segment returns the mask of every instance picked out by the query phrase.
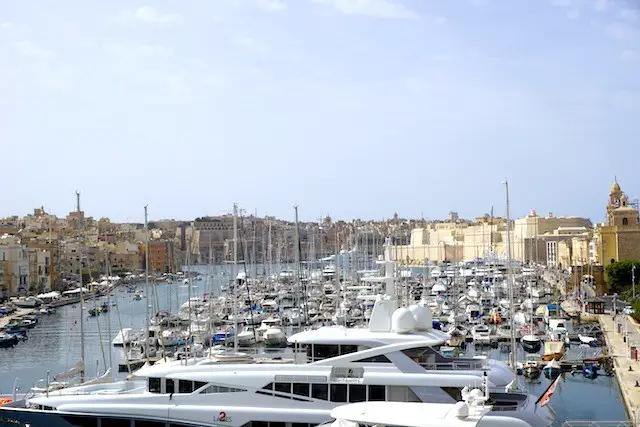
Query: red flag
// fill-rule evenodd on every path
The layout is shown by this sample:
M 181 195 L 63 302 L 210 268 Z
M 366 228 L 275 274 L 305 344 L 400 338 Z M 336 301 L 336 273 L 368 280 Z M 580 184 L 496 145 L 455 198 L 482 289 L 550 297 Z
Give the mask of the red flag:
M 560 379 L 559 375 L 550 385 L 542 395 L 535 403 L 540 405 L 540 407 L 544 407 L 550 400 L 555 391 L 555 390 Z

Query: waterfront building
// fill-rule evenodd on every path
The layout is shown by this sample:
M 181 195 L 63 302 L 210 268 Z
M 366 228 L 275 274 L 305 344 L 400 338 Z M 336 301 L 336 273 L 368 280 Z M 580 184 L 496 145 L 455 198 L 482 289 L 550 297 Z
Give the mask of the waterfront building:
M 115 249 L 109 253 L 109 260 L 112 268 L 132 272 L 140 270 L 144 267 L 143 260 L 144 262 L 142 246 L 138 244 L 129 242 L 119 242 L 115 245 Z
M 596 261 L 603 265 L 622 260 L 640 260 L 640 226 L 638 206 L 630 201 L 628 197 L 622 190 L 616 179 L 612 185 L 606 210 L 606 222 L 596 226 L 597 257 Z
M 5 234 L 0 237 L 0 297 L 4 297 L 21 293 L 26 293 L 29 289 L 29 264 L 27 252 L 25 246 L 21 244 L 19 239 L 15 236 Z
M 48 250 L 31 247 L 26 247 L 26 251 L 29 267 L 28 271 L 29 275 L 29 290 L 34 293 L 38 294 L 51 291 L 52 290 L 53 276 L 53 271 L 52 266 L 53 262 L 52 255 Z
M 175 272 L 175 257 L 173 256 L 174 246 L 173 241 L 166 239 L 168 240 L 154 240 L 149 242 L 149 270 L 153 272 L 166 273 Z
M 486 214 L 472 221 L 461 219 L 453 211 L 446 221 L 433 222 L 422 227 L 412 229 L 408 244 L 394 244 L 392 248 L 392 257 L 401 263 L 422 265 L 426 262 L 451 262 L 468 261 L 489 256 L 506 258 L 507 244 L 507 224 L 505 219 Z M 547 265 L 568 266 L 577 261 L 586 262 L 589 258 L 589 242 L 592 225 L 589 219 L 570 216 L 555 216 L 551 213 L 544 217 L 539 216 L 534 209 L 528 216 L 511 221 L 511 245 L 513 259 L 525 262 L 535 262 Z

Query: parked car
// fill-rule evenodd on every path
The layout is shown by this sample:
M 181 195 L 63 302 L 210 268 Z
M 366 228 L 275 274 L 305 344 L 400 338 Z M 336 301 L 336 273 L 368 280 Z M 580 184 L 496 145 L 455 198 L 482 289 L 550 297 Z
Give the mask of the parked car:
M 623 309 L 623 313 L 626 315 L 629 315 L 634 314 L 634 308 L 633 310 L 632 306 L 627 306 Z

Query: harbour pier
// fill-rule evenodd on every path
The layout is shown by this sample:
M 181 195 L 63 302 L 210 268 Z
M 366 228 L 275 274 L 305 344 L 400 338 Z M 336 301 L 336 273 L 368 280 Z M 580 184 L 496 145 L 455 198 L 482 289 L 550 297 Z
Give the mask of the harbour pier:
M 599 321 L 602 326 L 609 351 L 614 360 L 614 370 L 620 389 L 623 400 L 629 419 L 636 422 L 640 421 L 640 363 L 631 356 L 631 348 L 634 346 L 640 346 L 640 326 L 628 316 L 619 316 L 614 320 L 613 315 L 599 315 Z

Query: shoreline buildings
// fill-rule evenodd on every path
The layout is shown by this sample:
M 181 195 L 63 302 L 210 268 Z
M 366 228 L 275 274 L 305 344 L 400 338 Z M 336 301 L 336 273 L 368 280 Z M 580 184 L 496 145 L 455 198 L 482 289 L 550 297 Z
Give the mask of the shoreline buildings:
M 355 269 L 363 268 L 380 254 L 385 240 L 391 236 L 391 257 L 402 265 L 423 265 L 430 263 L 470 261 L 486 257 L 506 258 L 507 224 L 505 219 L 489 213 L 469 221 L 461 218 L 452 211 L 446 220 L 400 219 L 396 213 L 392 218 L 378 221 L 368 220 L 334 221 L 327 216 L 314 222 L 300 222 L 297 227 L 300 241 L 296 243 L 296 223 L 271 217 L 239 216 L 238 221 L 239 232 L 238 259 L 252 266 L 294 262 L 297 243 L 302 264 L 321 259 L 330 260 L 339 253 L 357 253 Z M 0 297 L 67 289 L 78 284 L 81 271 L 83 283 L 87 283 L 105 274 L 144 271 L 147 237 L 143 224 L 113 223 L 107 217 L 96 220 L 80 211 L 73 211 L 61 219 L 40 208 L 23 217 L 14 216 L 0 219 Z M 587 217 L 539 215 L 534 209 L 525 217 L 512 220 L 510 224 L 512 255 L 515 260 L 573 270 L 578 278 L 583 274 L 599 275 L 601 283 L 604 266 L 612 261 L 640 259 L 640 222 L 637 203 L 630 200 L 615 179 L 606 206 L 606 221 L 594 225 Z M 233 215 L 214 216 L 199 217 L 192 221 L 162 220 L 149 222 L 149 266 L 152 273 L 173 273 L 186 264 L 223 263 L 233 260 Z M 82 240 L 78 241 L 78 224 L 82 227 Z

